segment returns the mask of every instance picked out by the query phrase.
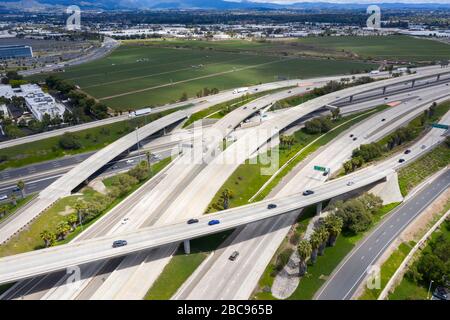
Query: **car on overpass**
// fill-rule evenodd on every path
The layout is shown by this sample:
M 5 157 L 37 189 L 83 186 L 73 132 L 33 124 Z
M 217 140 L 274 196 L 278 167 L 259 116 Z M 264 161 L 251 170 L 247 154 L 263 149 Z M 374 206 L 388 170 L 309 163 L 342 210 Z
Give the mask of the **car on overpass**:
M 188 224 L 192 224 L 197 223 L 200 221 L 198 219 L 192 218 L 188 220 L 187 223 Z
M 122 247 L 127 245 L 127 241 L 125 240 L 117 240 L 113 242 L 112 246 L 113 248 Z
M 233 261 L 236 260 L 237 256 L 238 258 L 239 252 L 237 251 L 235 251 L 230 255 L 229 260 Z
M 302 193 L 304 197 L 305 196 L 306 196 L 314 194 L 314 191 L 310 190 L 306 190 Z
M 221 222 L 219 220 L 213 219 L 215 220 L 210 220 L 208 223 L 208 225 L 212 226 L 213 225 L 219 224 Z
M 277 207 L 277 205 L 275 204 L 269 204 L 267 208 L 269 209 L 273 209 Z

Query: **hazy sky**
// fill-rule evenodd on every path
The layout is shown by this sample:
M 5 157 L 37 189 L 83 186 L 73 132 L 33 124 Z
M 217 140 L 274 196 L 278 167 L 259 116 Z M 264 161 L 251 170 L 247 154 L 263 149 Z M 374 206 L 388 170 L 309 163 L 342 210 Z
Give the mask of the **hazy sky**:
M 284 4 L 300 2 L 322 2 L 345 3 L 369 3 L 373 4 L 382 3 L 450 3 L 450 0 L 247 0 L 254 2 L 262 2 L 269 3 L 267 2 L 275 3 Z

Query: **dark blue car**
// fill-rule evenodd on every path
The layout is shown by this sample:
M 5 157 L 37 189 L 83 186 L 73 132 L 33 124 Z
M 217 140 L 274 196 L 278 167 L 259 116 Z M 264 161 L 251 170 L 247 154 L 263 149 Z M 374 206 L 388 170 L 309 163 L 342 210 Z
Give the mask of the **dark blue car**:
M 220 221 L 218 220 L 210 220 L 208 223 L 208 225 L 215 225 L 220 223 Z

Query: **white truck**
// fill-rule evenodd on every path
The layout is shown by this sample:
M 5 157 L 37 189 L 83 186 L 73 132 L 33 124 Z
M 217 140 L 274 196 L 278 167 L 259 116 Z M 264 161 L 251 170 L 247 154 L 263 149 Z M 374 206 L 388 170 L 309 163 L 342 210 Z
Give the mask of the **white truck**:
M 150 113 L 152 109 L 150 108 L 145 108 L 141 109 L 138 110 L 134 111 L 133 111 L 129 113 L 129 117 L 132 118 L 139 116 L 145 115 Z
M 235 94 L 245 92 L 249 90 L 249 88 L 247 87 L 240 87 L 242 88 L 238 88 L 233 90 L 233 94 Z
M 380 74 L 380 71 L 378 70 L 373 70 L 369 73 L 373 75 Z

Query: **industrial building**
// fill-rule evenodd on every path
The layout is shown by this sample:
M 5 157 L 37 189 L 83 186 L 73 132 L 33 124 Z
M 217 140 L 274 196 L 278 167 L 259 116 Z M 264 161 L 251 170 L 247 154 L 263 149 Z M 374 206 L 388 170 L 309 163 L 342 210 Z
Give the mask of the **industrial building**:
M 0 59 L 4 59 L 25 58 L 32 58 L 33 56 L 32 46 L 20 45 L 3 45 L 5 46 L 0 46 Z

